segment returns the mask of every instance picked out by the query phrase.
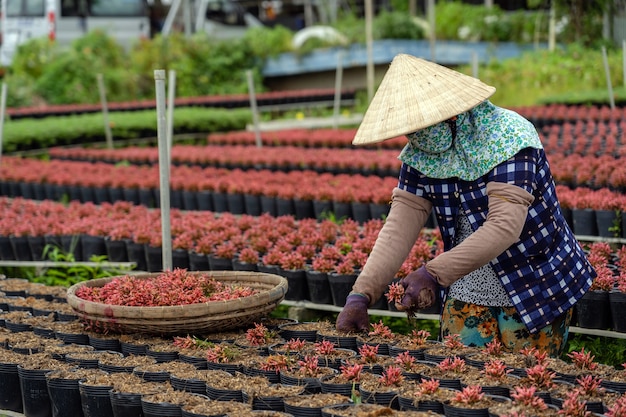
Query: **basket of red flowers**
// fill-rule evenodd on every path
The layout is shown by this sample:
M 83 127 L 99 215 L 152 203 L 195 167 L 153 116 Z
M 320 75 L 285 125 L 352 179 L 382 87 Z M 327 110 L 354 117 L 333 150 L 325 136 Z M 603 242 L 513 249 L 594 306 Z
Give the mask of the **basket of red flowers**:
M 67 301 L 79 317 L 92 330 L 100 332 L 129 333 L 143 333 L 164 335 L 208 333 L 245 327 L 270 314 L 284 298 L 288 287 L 285 277 L 273 274 L 244 271 L 188 271 L 184 268 L 170 271 L 113 277 L 90 280 L 73 285 L 67 291 Z

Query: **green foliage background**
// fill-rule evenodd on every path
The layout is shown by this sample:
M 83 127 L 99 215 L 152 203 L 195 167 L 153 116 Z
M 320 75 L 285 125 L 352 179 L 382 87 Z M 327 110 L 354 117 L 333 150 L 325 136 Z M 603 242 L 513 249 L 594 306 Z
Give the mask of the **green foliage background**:
M 47 104 L 100 103 L 96 76 L 102 72 L 109 101 L 128 101 L 154 98 L 154 69 L 176 70 L 177 97 L 247 93 L 247 70 L 252 71 L 257 91 L 264 91 L 262 69 L 267 59 L 288 51 L 302 56 L 317 48 L 340 48 L 344 45 L 312 38 L 296 51 L 292 45 L 294 32 L 280 25 L 272 28 L 262 27 L 250 29 L 241 39 L 217 40 L 200 33 L 187 38 L 181 33 L 140 40 L 127 51 L 101 31 L 93 31 L 64 48 L 45 39 L 33 40 L 20 47 L 11 67 L 5 69 L 4 80 L 8 86 L 7 106 L 12 107 Z M 479 78 L 499 88 L 493 100 L 503 106 L 529 105 L 557 99 L 567 101 L 576 100 L 561 94 L 587 92 L 581 100 L 608 102 L 605 91 L 594 93 L 606 86 L 600 46 L 607 46 L 612 81 L 617 85 L 617 96 L 622 97 L 623 76 L 621 52 L 619 47 L 602 40 L 598 18 L 602 8 L 588 10 L 582 23 L 587 37 L 578 42 L 573 28 L 566 25 L 559 36 L 560 47 L 552 53 L 542 48 L 515 59 L 489 62 L 479 68 Z M 435 36 L 437 40 L 454 40 L 527 43 L 546 42 L 548 31 L 547 9 L 539 7 L 531 11 L 504 12 L 496 6 L 490 9 L 457 1 L 440 1 L 436 6 Z M 425 16 L 411 16 L 406 12 L 407 2 L 394 1 L 392 10 L 382 11 L 376 15 L 373 24 L 373 39 L 426 39 L 430 30 Z M 365 23 L 353 13 L 342 11 L 333 26 L 347 38 L 349 44 L 365 42 Z M 471 73 L 470 67 L 461 67 L 462 72 Z

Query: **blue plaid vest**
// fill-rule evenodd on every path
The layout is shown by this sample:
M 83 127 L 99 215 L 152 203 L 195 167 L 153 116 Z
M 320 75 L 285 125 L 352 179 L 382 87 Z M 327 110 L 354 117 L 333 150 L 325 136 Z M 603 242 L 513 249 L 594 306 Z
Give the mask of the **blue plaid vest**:
M 432 203 L 446 251 L 453 245 L 459 209 L 465 213 L 474 231 L 486 220 L 488 208 L 487 183 L 492 181 L 513 184 L 521 187 L 536 197 L 528 211 L 527 219 L 519 240 L 490 262 L 515 307 L 529 331 L 533 333 L 548 325 L 573 306 L 589 288 L 596 274 L 570 228 L 563 217 L 557 197 L 553 178 L 543 149 L 525 148 L 512 158 L 498 165 L 488 173 L 474 181 L 463 181 L 456 178 L 437 179 L 429 178 L 404 163 L 401 168 L 398 187 L 428 200 Z

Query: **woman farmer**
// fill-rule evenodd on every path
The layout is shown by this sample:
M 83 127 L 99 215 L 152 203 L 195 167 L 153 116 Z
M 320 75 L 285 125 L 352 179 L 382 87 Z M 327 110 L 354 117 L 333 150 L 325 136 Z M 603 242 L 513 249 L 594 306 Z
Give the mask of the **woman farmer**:
M 371 144 L 404 135 L 409 140 L 399 156 L 401 163 L 398 185 L 393 190 L 390 211 L 366 264 L 356 281 L 336 322 L 339 331 L 363 331 L 369 328 L 368 307 L 380 298 L 406 258 L 433 209 L 444 243 L 444 252 L 401 280 L 405 295 L 396 307 L 410 315 L 433 304 L 440 289 L 444 290 L 440 321 L 441 335 L 458 334 L 467 346 L 482 346 L 496 338 L 510 351 L 516 352 L 525 347 L 535 347 L 557 357 L 565 345 L 573 307 L 589 288 L 596 274 L 562 215 L 548 162 L 537 132 L 531 123 L 516 113 L 493 105 L 488 99 L 496 89 L 474 78 L 410 55 L 399 54 L 393 60 L 365 115 L 353 141 L 355 145 Z

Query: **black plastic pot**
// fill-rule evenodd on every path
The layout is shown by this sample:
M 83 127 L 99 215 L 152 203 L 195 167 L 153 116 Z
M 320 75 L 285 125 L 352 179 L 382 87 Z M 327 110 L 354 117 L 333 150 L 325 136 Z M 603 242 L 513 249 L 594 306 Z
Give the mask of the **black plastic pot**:
M 198 394 L 206 395 L 207 391 L 207 386 L 206 382 L 201 380 L 195 379 L 187 379 L 178 377 L 175 375 L 170 375 L 170 382 L 173 388 L 177 390 L 182 391 Z
M 88 335 L 80 333 L 68 333 L 57 331 L 54 336 L 61 341 L 66 344 L 72 344 L 89 345 L 89 339 Z
M 210 270 L 208 256 L 204 254 L 193 252 L 189 252 L 189 271 L 206 271 Z
M 288 290 L 285 296 L 285 300 L 301 301 L 310 299 L 309 290 L 307 282 L 306 272 L 304 269 L 292 270 L 284 269 L 280 268 L 280 274 L 288 280 Z
M 228 258 L 224 258 L 220 257 L 211 254 L 208 255 L 209 269 L 212 271 L 233 270 L 232 259 Z
M 120 341 L 120 347 L 121 351 L 125 356 L 132 355 L 146 355 L 147 350 L 149 345 L 143 344 L 132 344 L 134 343 Z
M 284 411 L 284 402 L 282 397 L 269 396 L 265 397 L 257 396 L 250 397 L 246 392 L 243 392 L 243 402 L 248 403 L 252 405 L 253 410 L 261 410 L 280 411 Z
M 102 351 L 121 352 L 121 348 L 120 341 L 116 338 L 99 338 L 90 334 L 88 335 L 89 345 L 93 346 L 95 350 Z
M 625 333 L 626 331 L 626 314 L 623 312 L 626 311 L 626 293 L 616 290 L 614 290 L 609 293 L 609 298 L 612 321 L 612 326 L 614 331 Z
M 398 397 L 398 392 L 394 390 L 388 391 L 373 392 L 363 388 L 364 387 L 360 385 L 359 390 L 361 397 L 362 402 L 372 404 L 376 404 L 386 406 L 396 410 L 400 409 Z
M 22 403 L 23 403 L 23 413 L 28 417 L 52 417 L 52 409 L 50 397 L 48 391 L 46 378 L 45 374 L 52 370 L 30 369 L 25 369 L 20 365 L 18 365 L 18 373 L 20 382 Z
M 49 393 L 53 417 L 75 416 L 80 417 L 84 416 L 82 405 L 81 397 L 78 385 L 78 379 L 52 378 L 48 377 L 47 380 L 48 393 Z
M 216 388 L 207 384 L 206 389 L 206 394 L 210 399 L 220 401 L 230 401 L 243 402 L 243 394 L 241 390 L 237 390 L 225 389 Z
M 330 285 L 328 279 L 327 273 L 313 270 L 306 270 L 306 280 L 309 292 L 309 298 L 311 302 L 318 304 L 325 304 L 332 305 L 333 303 L 332 296 L 330 290 Z
M 18 365 L 15 363 L 0 363 L 0 409 L 22 413 L 23 411 L 22 397 L 20 379 L 18 373 Z
M 105 238 L 105 244 L 107 256 L 110 262 L 128 262 L 128 254 L 126 244 L 123 240 L 117 240 L 109 238 Z
M 180 405 L 176 404 L 166 403 L 155 403 L 147 401 L 146 399 L 142 397 L 141 400 L 142 409 L 144 417 L 180 417 L 182 414 Z
M 85 417 L 109 417 L 113 415 L 113 413 L 110 396 L 110 392 L 113 388 L 113 386 L 90 385 L 85 384 L 81 381 L 79 381 L 79 390 L 81 397 L 81 401 Z
M 350 274 L 328 273 L 328 279 L 334 306 L 342 307 L 345 305 L 346 299 L 349 294 L 352 290 L 352 288 L 356 280 L 357 274 Z
M 113 417 L 139 417 L 143 416 L 141 400 L 142 395 L 133 393 L 123 393 L 113 390 L 109 391 L 110 399 L 113 415 Z
M 163 371 L 159 372 L 155 372 L 141 371 L 141 369 L 136 368 L 133 370 L 133 374 L 140 377 L 147 382 L 164 382 L 169 381 L 170 377 L 170 373 Z
M 287 323 L 279 326 L 279 333 L 285 340 L 298 339 L 305 341 L 313 342 L 317 341 L 318 334 L 316 330 L 301 330 L 296 327 L 299 323 Z
M 331 375 L 320 378 L 320 388 L 322 393 L 333 393 L 343 395 L 349 398 L 352 396 L 353 390 L 359 393 L 359 383 L 334 383 L 331 381 L 332 375 Z
M 182 354 L 179 353 L 179 360 L 183 362 L 193 364 L 196 369 L 207 369 L 208 367 L 206 358 L 202 357 L 188 355 Z
M 589 291 L 576 303 L 577 321 L 579 327 L 594 329 L 603 329 L 605 330 L 611 327 L 612 321 L 608 291 Z

